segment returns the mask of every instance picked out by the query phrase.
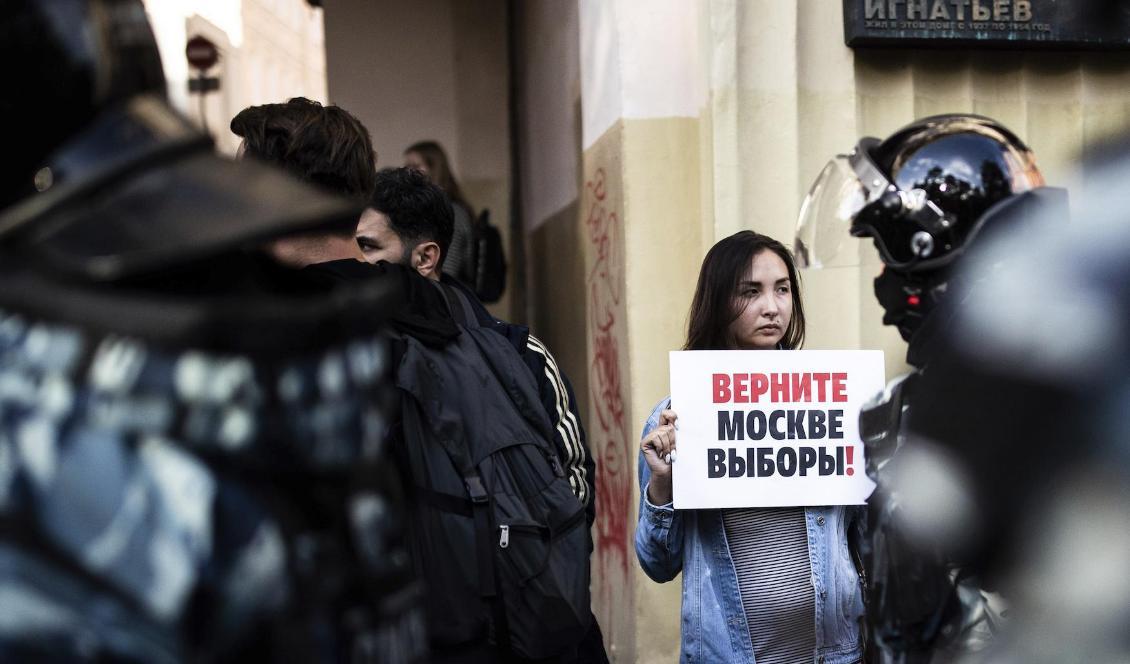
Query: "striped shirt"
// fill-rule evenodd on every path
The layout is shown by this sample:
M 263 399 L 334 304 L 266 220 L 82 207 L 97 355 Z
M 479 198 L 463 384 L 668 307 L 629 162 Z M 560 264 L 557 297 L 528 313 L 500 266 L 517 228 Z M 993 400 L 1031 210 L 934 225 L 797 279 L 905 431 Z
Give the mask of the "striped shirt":
M 745 613 L 756 660 L 759 664 L 793 664 L 813 661 L 815 646 L 815 594 L 812 582 L 804 508 L 799 507 L 785 508 L 732 509 L 723 511 L 723 522 L 731 556 L 737 575 L 743 608 Z

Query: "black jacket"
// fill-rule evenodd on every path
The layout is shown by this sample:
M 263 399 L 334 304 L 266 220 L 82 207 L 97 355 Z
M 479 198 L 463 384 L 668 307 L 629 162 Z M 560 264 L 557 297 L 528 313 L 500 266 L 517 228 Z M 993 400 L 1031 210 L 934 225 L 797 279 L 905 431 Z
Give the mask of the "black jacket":
M 595 465 L 577 409 L 575 395 L 570 382 L 545 344 L 531 333 L 528 327 L 503 321 L 492 316 L 471 290 L 456 279 L 444 275 L 442 283 L 450 287 L 459 289 L 473 305 L 480 324 L 496 331 L 506 337 L 520 354 L 537 381 L 543 406 L 553 428 L 553 441 L 561 458 L 574 493 L 585 506 L 589 527 L 593 524 L 595 517 Z
M 445 287 L 458 289 L 471 304 L 479 324 L 500 334 L 513 345 L 537 382 L 541 403 L 553 430 L 553 442 L 561 459 L 574 494 L 585 506 L 589 527 L 595 521 L 595 466 L 576 405 L 576 398 L 570 382 L 547 347 L 524 326 L 507 322 L 493 317 L 471 290 L 456 279 L 444 275 L 442 283 Z M 386 313 L 391 327 L 426 344 L 439 345 L 455 337 L 459 332 L 447 308 L 446 300 L 435 286 L 410 268 L 385 262 L 372 265 L 352 260 L 340 260 L 308 266 L 300 272 L 304 280 L 326 286 L 339 282 L 374 281 L 383 283 L 388 291 L 399 296 L 400 305 Z

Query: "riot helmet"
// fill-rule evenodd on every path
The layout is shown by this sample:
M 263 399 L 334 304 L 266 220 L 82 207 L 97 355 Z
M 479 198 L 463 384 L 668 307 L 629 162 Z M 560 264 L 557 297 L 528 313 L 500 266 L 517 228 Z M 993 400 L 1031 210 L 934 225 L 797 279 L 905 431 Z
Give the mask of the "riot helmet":
M 802 205 L 796 243 L 797 259 L 804 266 L 820 266 L 839 251 L 846 231 L 856 237 L 871 237 L 885 266 L 902 273 L 925 272 L 944 268 L 957 258 L 980 230 L 990 208 L 1004 200 L 1045 184 L 1030 150 L 1011 131 L 987 117 L 950 113 L 917 120 L 883 140 L 865 136 L 850 154 L 837 156 L 823 169 Z
M 4 80 L 8 91 L 0 100 L 0 123 L 23 137 L 6 153 L 0 179 L 0 210 L 50 184 L 36 175 L 49 157 L 64 141 L 86 127 L 101 111 L 146 93 L 165 96 L 165 81 L 157 46 L 140 0 L 5 0 L 0 6 L 0 38 L 5 50 L 0 80 Z

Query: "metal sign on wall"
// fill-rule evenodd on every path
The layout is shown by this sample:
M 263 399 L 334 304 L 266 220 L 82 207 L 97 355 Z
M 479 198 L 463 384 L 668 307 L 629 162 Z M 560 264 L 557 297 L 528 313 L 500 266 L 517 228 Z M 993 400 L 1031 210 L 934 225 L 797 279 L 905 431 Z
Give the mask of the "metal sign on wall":
M 1119 0 L 843 0 L 845 42 L 850 47 L 886 46 L 891 47 L 971 47 L 1033 49 L 1054 48 L 1089 49 L 1130 49 L 1130 3 Z

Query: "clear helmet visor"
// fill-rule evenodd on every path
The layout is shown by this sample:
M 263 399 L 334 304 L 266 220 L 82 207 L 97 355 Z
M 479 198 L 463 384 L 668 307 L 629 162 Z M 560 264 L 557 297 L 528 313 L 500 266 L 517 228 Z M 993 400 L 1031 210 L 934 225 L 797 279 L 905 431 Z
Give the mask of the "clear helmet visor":
M 821 171 L 801 205 L 794 246 L 795 260 L 801 268 L 821 268 L 857 266 L 861 264 L 860 242 L 849 234 L 853 219 L 870 201 L 871 195 L 854 170 L 847 155 L 839 155 L 831 160 Z

